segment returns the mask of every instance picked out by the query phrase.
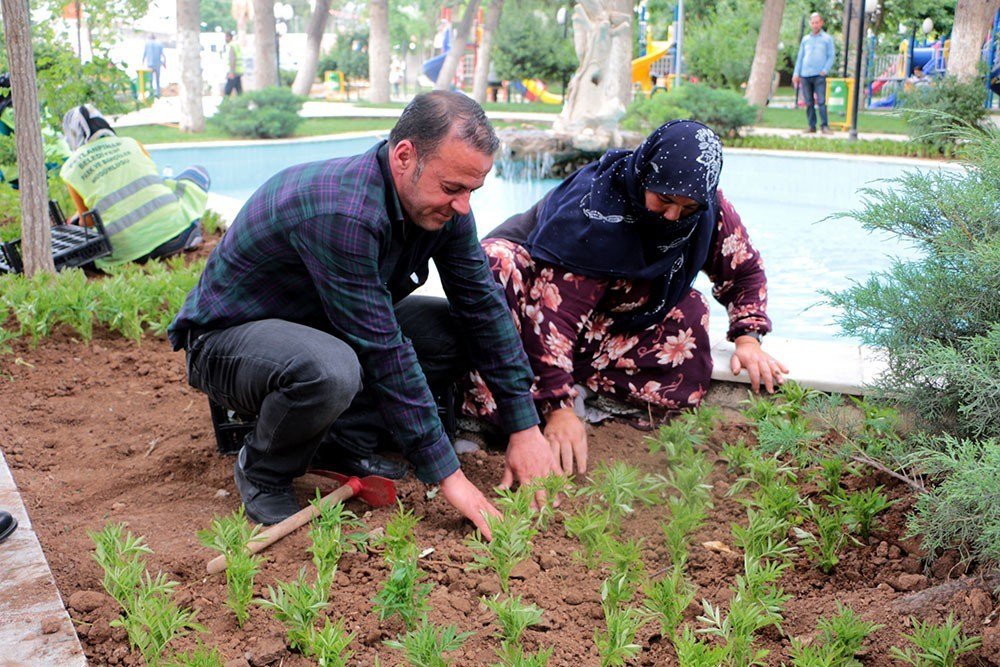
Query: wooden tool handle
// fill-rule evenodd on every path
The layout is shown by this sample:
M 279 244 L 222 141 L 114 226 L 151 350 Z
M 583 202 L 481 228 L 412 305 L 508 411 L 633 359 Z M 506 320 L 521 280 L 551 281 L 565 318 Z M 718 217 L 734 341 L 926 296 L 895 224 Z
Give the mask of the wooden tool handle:
M 258 534 L 247 546 L 251 554 L 256 553 L 264 549 L 310 521 L 318 514 L 319 507 L 311 503 L 304 508 L 277 524 L 272 525 Z M 320 501 L 319 506 L 324 507 L 329 504 L 343 502 L 350 498 L 361 490 L 361 481 L 353 477 L 344 484 L 325 496 Z M 209 561 L 207 568 L 208 574 L 215 574 L 224 571 L 227 566 L 225 555 L 220 555 Z

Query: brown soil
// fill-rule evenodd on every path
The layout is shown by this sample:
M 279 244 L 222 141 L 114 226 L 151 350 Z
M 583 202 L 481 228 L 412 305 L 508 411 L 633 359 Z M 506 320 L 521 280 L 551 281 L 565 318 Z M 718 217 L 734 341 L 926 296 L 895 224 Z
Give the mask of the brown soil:
M 90 660 L 95 664 L 139 665 L 142 659 L 131 655 L 123 630 L 108 625 L 119 612 L 103 593 L 88 534 L 110 521 L 124 521 L 154 549 L 149 563 L 180 582 L 179 601 L 194 608 L 210 632 L 203 638 L 236 664 L 306 665 L 306 659 L 286 648 L 283 628 L 258 606 L 241 631 L 223 605 L 225 586 L 223 576 L 206 577 L 203 568 L 212 554 L 198 544 L 195 531 L 207 527 L 213 515 L 231 512 L 238 506 L 231 479 L 232 458 L 217 454 L 205 397 L 186 385 L 182 354 L 173 352 L 164 340 L 146 338 L 139 346 L 101 334 L 88 346 L 60 334 L 36 350 L 19 341 L 13 354 L 0 357 L 0 441 Z M 885 627 L 867 641 L 864 665 L 889 666 L 888 647 L 902 644 L 908 620 L 894 608 L 902 574 L 924 574 L 914 585 L 932 586 L 966 574 L 951 553 L 926 570 L 915 542 L 902 539 L 906 512 L 913 502 L 907 489 L 886 476 L 849 480 L 854 488 L 883 483 L 898 503 L 879 521 L 871 543 L 849 548 L 833 576 L 822 575 L 801 555 L 781 583 L 791 596 L 782 629 L 763 632 L 759 645 L 770 650 L 769 665 L 787 662 L 791 638 L 811 639 L 819 616 L 832 613 L 838 601 Z M 421 546 L 435 548 L 422 564 L 434 586 L 431 620 L 477 633 L 452 658 L 456 665 L 488 665 L 494 660 L 494 626 L 479 597 L 497 591 L 494 577 L 463 571 L 471 556 L 462 539 L 471 531 L 440 495 L 429 499 L 424 486 L 410 478 L 398 485 L 402 501 L 424 518 L 417 530 Z M 543 625 L 526 632 L 527 648 L 553 646 L 552 665 L 597 665 L 593 631 L 603 623 L 599 601 L 600 572 L 586 569 L 572 556 L 577 547 L 557 522 L 534 543 L 534 558 L 511 589 L 546 610 Z M 380 624 L 369 602 L 387 573 L 378 553 L 346 555 L 336 579 L 331 615 L 342 615 L 356 636 L 354 664 L 371 665 L 377 653 L 388 666 L 400 662 L 381 642 L 401 630 L 395 622 Z M 689 569 L 701 597 L 724 606 L 742 562 L 739 554 L 714 552 L 701 544 L 712 540 L 731 545 L 730 525 L 745 518 L 743 507 L 724 495 L 734 480 L 718 460 L 712 478 L 716 508 L 696 538 Z M 923 609 L 922 617 L 938 621 L 952 610 L 969 631 L 985 635 L 985 646 L 963 664 L 1000 665 L 996 600 L 979 587 Z M 648 453 L 641 433 L 619 423 L 592 429 L 591 461 L 621 457 L 649 471 L 663 471 L 663 459 Z M 291 579 L 307 561 L 305 532 L 300 531 L 266 551 L 267 560 L 256 586 L 259 595 L 274 581 Z M 650 572 L 666 564 L 658 526 L 663 510 L 646 507 L 626 521 L 625 535 L 646 539 L 645 560 Z M 656 635 L 651 623 L 639 635 L 642 653 L 631 665 L 676 665 L 669 642 Z M 481 452 L 464 457 L 465 471 L 482 488 L 499 482 L 502 454 Z M 711 447 L 748 433 L 737 419 L 717 430 Z M 365 514 L 364 506 L 351 503 L 371 527 L 383 525 L 390 512 L 384 509 Z M 693 623 L 700 605 L 687 609 L 686 620 Z M 177 647 L 189 648 L 194 642 L 185 638 Z

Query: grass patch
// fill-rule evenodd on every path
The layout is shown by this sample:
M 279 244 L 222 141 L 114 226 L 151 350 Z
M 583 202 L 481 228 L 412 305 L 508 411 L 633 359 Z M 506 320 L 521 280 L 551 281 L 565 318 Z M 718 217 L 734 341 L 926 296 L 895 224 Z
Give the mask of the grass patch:
M 293 135 L 296 138 L 364 131 L 387 130 L 392 128 L 396 121 L 392 118 L 375 118 L 352 117 L 348 118 L 306 118 Z M 198 142 L 236 139 L 209 123 L 205 132 L 194 134 L 180 132 L 177 128 L 164 125 L 148 125 L 121 128 L 117 130 L 118 135 L 132 137 L 144 144 L 183 142 Z
M 858 131 L 863 132 L 871 132 L 895 134 L 907 134 L 907 125 L 902 117 L 893 113 L 860 112 L 858 120 Z M 768 107 L 764 111 L 761 121 L 757 123 L 758 126 L 780 128 L 803 128 L 807 127 L 805 109 L 795 109 Z
M 746 148 L 818 152 L 899 157 L 934 158 L 942 157 L 937 151 L 910 141 L 899 141 L 887 139 L 864 140 L 828 139 L 819 137 L 805 136 L 788 138 L 771 136 L 749 136 L 725 139 L 724 143 L 727 148 Z

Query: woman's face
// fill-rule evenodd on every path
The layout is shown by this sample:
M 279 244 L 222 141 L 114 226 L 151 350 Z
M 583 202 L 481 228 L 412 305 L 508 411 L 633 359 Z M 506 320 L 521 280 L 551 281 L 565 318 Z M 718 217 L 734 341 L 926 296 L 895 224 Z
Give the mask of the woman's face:
M 685 196 L 662 194 L 645 190 L 645 206 L 649 211 L 669 221 L 673 222 L 696 213 L 700 210 L 700 205 L 694 200 Z

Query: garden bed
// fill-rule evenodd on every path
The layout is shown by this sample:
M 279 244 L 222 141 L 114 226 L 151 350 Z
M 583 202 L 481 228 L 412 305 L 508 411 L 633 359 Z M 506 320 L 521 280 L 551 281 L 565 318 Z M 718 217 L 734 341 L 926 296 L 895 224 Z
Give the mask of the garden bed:
M 285 632 L 270 610 L 254 605 L 242 630 L 224 604 L 226 593 L 223 575 L 206 577 L 205 562 L 215 554 L 200 545 L 195 532 L 208 528 L 213 516 L 231 513 L 239 504 L 232 482 L 232 458 L 216 453 L 206 397 L 186 385 L 182 353 L 172 352 L 164 340 L 146 336 L 139 346 L 99 331 L 90 345 L 82 345 L 61 332 L 34 349 L 24 340 L 13 342 L 14 353 L 0 356 L 0 441 L 91 663 L 142 665 L 130 651 L 124 629 L 110 626 L 121 610 L 103 591 L 88 532 L 99 530 L 108 522 L 124 522 L 153 548 L 148 565 L 179 581 L 177 601 L 197 610 L 197 620 L 208 628 L 202 639 L 235 665 L 314 664 L 286 646 Z M 861 544 L 846 546 L 832 575 L 821 573 L 800 548 L 779 583 L 791 598 L 784 606 L 782 623 L 757 633 L 757 646 L 770 651 L 766 665 L 790 664 L 792 640 L 809 643 L 817 636 L 817 619 L 835 614 L 839 602 L 881 627 L 868 638 L 859 657 L 863 665 L 892 665 L 890 646 L 905 646 L 910 621 L 900 605 L 915 590 L 933 587 L 952 578 L 973 578 L 950 552 L 926 568 L 918 541 L 904 538 L 906 513 L 914 500 L 908 487 L 889 476 L 867 470 L 860 476 L 843 476 L 843 489 L 850 491 L 882 486 L 895 504 L 876 519 L 872 536 Z M 533 557 L 515 571 L 510 592 L 544 609 L 543 622 L 524 633 L 526 649 L 554 648 L 550 665 L 597 665 L 594 631 L 605 627 L 599 591 L 607 569 L 585 566 L 575 555 L 581 544 L 567 535 L 560 517 L 534 540 Z M 403 503 L 423 519 L 415 530 L 420 549 L 434 548 L 419 561 L 432 590 L 430 621 L 475 633 L 450 659 L 457 665 L 488 665 L 496 661 L 495 617 L 479 600 L 498 591 L 497 577 L 487 571 L 465 572 L 473 553 L 463 540 L 471 531 L 445 500 L 411 478 L 398 485 Z M 695 600 L 684 612 L 684 622 L 701 629 L 702 598 L 726 610 L 745 561 L 731 534 L 732 523 L 746 524 L 748 509 L 730 494 L 738 476 L 720 456 L 722 445 L 753 439 L 751 426 L 736 411 L 727 411 L 725 422 L 715 427 L 703 449 L 709 459 L 712 509 L 691 540 L 687 572 L 696 587 Z M 344 555 L 335 579 L 328 616 L 343 617 L 354 636 L 352 664 L 403 664 L 399 653 L 382 644 L 403 630 L 398 618 L 380 622 L 371 602 L 389 571 L 378 549 Z M 939 623 L 951 611 L 970 634 L 983 635 L 984 644 L 959 664 L 997 665 L 1000 648 L 995 599 L 976 585 L 922 606 L 914 615 Z M 591 429 L 591 462 L 625 461 L 655 475 L 668 472 L 664 453 L 650 453 L 644 434 L 620 423 Z M 650 575 L 670 565 L 660 525 L 667 515 L 665 505 L 640 506 L 623 520 L 621 539 L 644 539 L 641 556 Z M 258 597 L 277 581 L 290 581 L 309 560 L 304 529 L 265 551 L 266 561 L 254 587 Z M 635 638 L 642 651 L 628 665 L 676 665 L 672 644 L 651 621 Z M 499 481 L 502 453 L 479 452 L 462 457 L 470 478 L 483 489 Z M 371 530 L 386 524 L 391 508 L 366 514 L 363 505 L 350 504 Z M 799 493 L 820 500 L 818 482 L 799 477 Z M 571 513 L 587 504 L 583 497 L 567 500 L 561 509 Z M 192 648 L 195 640 L 190 635 L 170 645 L 174 649 Z

